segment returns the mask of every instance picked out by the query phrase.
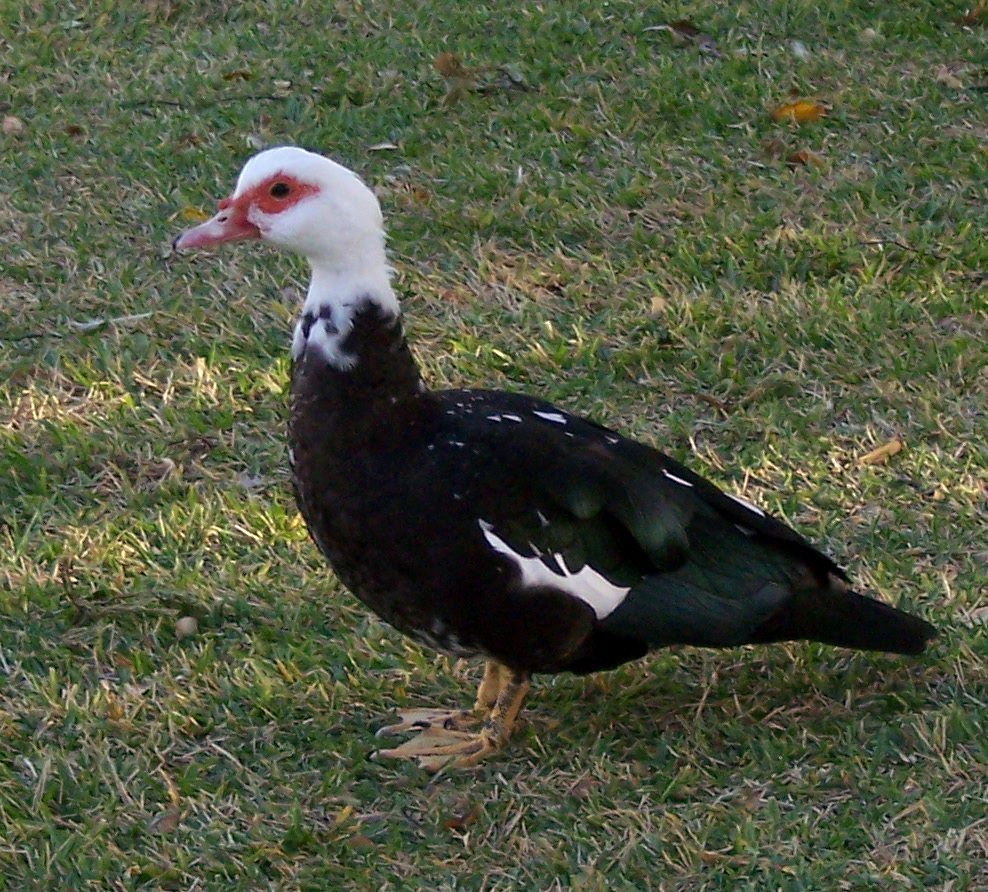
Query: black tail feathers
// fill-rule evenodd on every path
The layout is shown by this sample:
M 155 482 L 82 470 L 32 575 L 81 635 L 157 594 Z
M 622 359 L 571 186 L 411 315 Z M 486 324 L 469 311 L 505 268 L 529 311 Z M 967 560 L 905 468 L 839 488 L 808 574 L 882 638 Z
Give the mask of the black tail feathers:
M 825 590 L 797 591 L 787 606 L 756 631 L 752 641 L 759 642 L 806 639 L 849 648 L 905 654 L 919 654 L 937 633 L 936 629 L 924 620 L 879 601 L 848 590 L 835 581 Z

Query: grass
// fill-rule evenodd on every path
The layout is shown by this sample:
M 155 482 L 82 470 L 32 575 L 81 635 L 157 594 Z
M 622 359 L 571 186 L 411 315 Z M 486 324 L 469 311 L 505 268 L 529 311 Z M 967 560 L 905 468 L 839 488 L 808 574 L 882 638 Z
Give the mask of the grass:
M 0 115 L 14 117 L 0 139 L 0 889 L 766 889 L 983 888 L 988 881 L 986 637 L 988 320 L 986 309 L 984 27 L 961 27 L 964 3 L 863 4 L 840 2 L 464 4 L 418 3 L 22 3 L 0 0 Z M 718 652 L 678 649 L 594 678 L 540 678 L 510 749 L 476 770 L 432 779 L 411 766 L 369 763 L 373 727 L 396 706 L 468 703 L 479 674 L 405 642 L 365 612 L 323 566 L 307 539 L 288 492 L 283 426 L 289 332 L 304 271 L 297 262 L 249 247 L 191 259 L 172 257 L 168 241 L 227 188 L 252 146 L 289 142 L 325 150 L 360 171 L 381 193 L 408 326 L 432 384 L 507 386 L 536 393 L 651 442 L 788 520 L 847 565 L 860 586 L 932 618 L 943 635 L 920 660 L 844 652 L 808 644 Z M 434 56 L 456 51 L 489 88 L 446 103 Z M 804 127 L 774 123 L 767 112 L 794 92 L 827 102 L 827 117 Z M 717 56 L 653 27 L 687 16 L 717 43 Z M 883 464 L 860 465 L 860 456 L 896 436 L 906 447 Z M 786 154 L 815 151 L 823 165 L 787 166 Z M 194 635 L 176 633 L 181 616 L 197 620 Z

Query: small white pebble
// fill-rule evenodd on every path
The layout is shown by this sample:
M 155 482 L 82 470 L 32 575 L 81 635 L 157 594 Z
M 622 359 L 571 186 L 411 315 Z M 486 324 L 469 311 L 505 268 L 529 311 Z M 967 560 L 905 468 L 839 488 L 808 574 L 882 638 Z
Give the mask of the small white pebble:
M 873 42 L 878 36 L 878 32 L 873 28 L 869 27 L 862 30 L 859 36 L 862 42 Z
M 197 630 L 197 621 L 194 617 L 188 616 L 184 616 L 177 620 L 175 627 L 175 634 L 178 639 L 190 637 L 196 634 Z

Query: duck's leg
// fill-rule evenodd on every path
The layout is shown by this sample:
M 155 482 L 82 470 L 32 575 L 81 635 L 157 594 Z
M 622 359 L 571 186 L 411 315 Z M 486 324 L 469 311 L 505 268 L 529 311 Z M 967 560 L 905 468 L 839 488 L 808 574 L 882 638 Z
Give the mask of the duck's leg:
M 474 765 L 499 748 L 509 739 L 529 685 L 527 673 L 515 671 L 488 660 L 473 711 L 411 710 L 401 714 L 402 722 L 382 729 L 378 733 L 394 733 L 402 731 L 418 731 L 417 735 L 396 748 L 381 750 L 374 754 L 376 758 L 413 758 L 428 770 L 436 771 L 444 767 L 466 767 Z M 478 731 L 465 730 L 482 718 L 483 723 Z
M 465 731 L 475 726 L 489 715 L 495 704 L 506 668 L 492 660 L 488 660 L 485 665 L 485 671 L 479 686 L 476 700 L 472 710 L 417 708 L 398 711 L 399 722 L 379 728 L 374 735 L 379 737 L 407 732 L 421 732 L 427 729 L 453 731 Z

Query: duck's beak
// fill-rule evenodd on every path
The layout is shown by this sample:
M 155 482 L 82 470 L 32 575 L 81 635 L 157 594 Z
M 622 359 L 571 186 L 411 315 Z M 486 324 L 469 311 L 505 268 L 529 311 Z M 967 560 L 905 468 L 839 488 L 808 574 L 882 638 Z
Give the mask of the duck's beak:
M 206 248 L 226 242 L 260 238 L 260 229 L 247 219 L 246 209 L 240 207 L 230 199 L 224 199 L 220 204 L 218 213 L 208 220 L 180 234 L 173 242 L 173 246 L 176 250 L 197 249 Z

